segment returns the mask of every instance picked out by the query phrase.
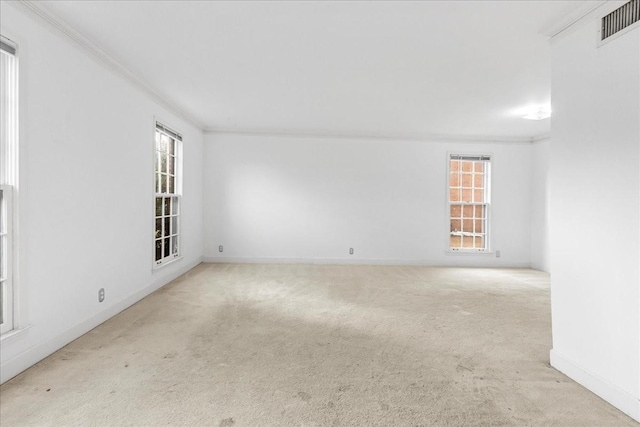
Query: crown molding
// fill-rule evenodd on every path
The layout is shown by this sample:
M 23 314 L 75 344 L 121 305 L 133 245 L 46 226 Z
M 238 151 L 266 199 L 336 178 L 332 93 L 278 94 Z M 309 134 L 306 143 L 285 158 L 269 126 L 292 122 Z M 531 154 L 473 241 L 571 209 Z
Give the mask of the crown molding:
M 128 69 L 116 59 L 71 26 L 39 1 L 22 0 L 2 1 L 9 4 L 32 18 L 39 24 L 62 35 L 75 46 L 87 54 L 106 68 L 122 77 L 156 102 L 180 118 L 183 119 L 202 131 L 204 127 L 198 120 L 177 106 L 164 94 L 150 85 L 142 78 Z
M 552 139 L 550 133 L 545 133 L 532 137 L 531 139 L 531 143 L 537 143 Z
M 554 21 L 540 29 L 539 33 L 544 35 L 551 39 L 556 37 L 576 24 L 582 21 L 602 6 L 608 4 L 618 3 L 621 5 L 627 1 L 613 1 L 599 0 L 597 1 L 590 1 L 576 2 L 577 6 L 568 13 L 559 19 Z
M 444 134 L 394 134 L 372 133 L 344 132 L 335 132 L 307 130 L 279 129 L 237 128 L 204 128 L 205 135 L 214 135 L 218 134 L 239 135 L 268 136 L 331 139 L 368 140 L 395 141 L 444 142 L 475 143 L 512 143 L 528 144 L 548 138 L 548 133 L 533 137 L 522 137 L 498 135 L 466 135 Z
M 207 127 L 197 119 L 180 108 L 164 94 L 150 85 L 142 78 L 124 66 L 119 61 L 71 26 L 44 5 L 42 1 L 28 0 L 3 0 L 3 3 L 10 4 L 32 18 L 39 24 L 64 36 L 75 46 L 87 54 L 107 69 L 119 75 L 153 100 L 180 118 L 188 122 L 206 134 L 234 134 L 339 139 L 364 140 L 405 140 L 429 142 L 495 143 L 533 143 L 549 138 L 548 134 L 531 137 L 522 137 L 499 135 L 416 134 L 395 134 L 355 132 L 335 132 L 319 130 L 268 129 L 250 128 L 229 128 Z M 577 22 L 603 4 L 614 2 L 599 1 L 583 3 L 576 9 L 562 21 L 541 32 L 553 37 Z

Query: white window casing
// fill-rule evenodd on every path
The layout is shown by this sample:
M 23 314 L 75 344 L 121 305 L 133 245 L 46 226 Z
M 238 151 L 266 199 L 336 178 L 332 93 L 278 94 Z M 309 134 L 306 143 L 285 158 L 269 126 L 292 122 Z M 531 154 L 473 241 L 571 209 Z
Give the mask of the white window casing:
M 16 285 L 15 262 L 16 238 L 14 222 L 16 215 L 16 190 L 18 182 L 18 66 L 17 49 L 14 43 L 0 35 L 0 335 L 5 336 L 16 328 Z
M 8 185 L 0 185 L 0 287 L 0 336 L 14 329 L 14 298 L 13 275 L 13 233 L 12 226 L 13 222 L 12 217 L 13 208 L 12 197 L 12 187 Z
M 448 226 L 448 250 L 452 252 L 481 253 L 486 253 L 490 251 L 491 182 L 491 157 L 487 155 L 473 155 L 451 154 L 448 157 Z
M 178 133 L 156 121 L 154 144 L 155 144 L 154 155 L 154 242 L 153 254 L 154 267 L 162 266 L 181 257 L 181 222 L 180 224 L 182 175 L 181 166 L 182 144 L 182 136 Z

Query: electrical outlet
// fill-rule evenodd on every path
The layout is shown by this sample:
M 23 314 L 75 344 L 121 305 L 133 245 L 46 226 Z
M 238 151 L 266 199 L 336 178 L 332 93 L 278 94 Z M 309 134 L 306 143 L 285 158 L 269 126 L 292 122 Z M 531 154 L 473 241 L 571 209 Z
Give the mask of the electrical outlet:
M 100 288 L 98 294 L 98 300 L 100 303 L 104 301 L 105 297 L 105 290 L 104 288 Z
M 354 249 L 352 248 L 349 249 L 349 254 L 352 255 L 354 254 Z
M 223 245 L 220 245 L 219 248 L 219 252 L 221 252 L 222 254 L 223 250 Z
M 500 250 L 496 250 L 496 257 L 499 258 L 501 257 L 501 253 Z

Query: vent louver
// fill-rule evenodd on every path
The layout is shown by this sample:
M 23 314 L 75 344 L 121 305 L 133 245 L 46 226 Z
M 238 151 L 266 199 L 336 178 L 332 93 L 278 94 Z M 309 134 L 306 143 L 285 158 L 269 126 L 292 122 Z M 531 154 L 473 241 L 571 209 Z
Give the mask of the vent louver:
M 639 21 L 640 21 L 640 0 L 632 0 L 602 18 L 602 23 L 601 40 L 604 40 L 631 25 Z

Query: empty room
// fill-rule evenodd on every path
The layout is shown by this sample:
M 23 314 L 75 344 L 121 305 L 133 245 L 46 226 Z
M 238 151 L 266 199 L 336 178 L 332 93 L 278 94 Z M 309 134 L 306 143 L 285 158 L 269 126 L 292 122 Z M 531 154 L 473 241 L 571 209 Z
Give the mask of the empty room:
M 640 421 L 640 1 L 8 1 L 0 1 L 0 426 L 637 426 Z

